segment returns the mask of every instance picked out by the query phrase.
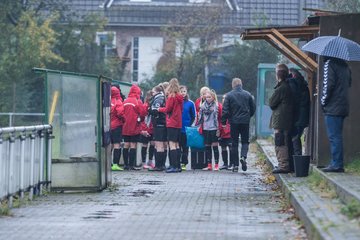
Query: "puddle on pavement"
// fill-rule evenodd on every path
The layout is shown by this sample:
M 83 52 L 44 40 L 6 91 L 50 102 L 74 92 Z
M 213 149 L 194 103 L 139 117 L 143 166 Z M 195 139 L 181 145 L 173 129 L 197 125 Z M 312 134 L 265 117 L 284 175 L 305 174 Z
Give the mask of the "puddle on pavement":
M 140 184 L 147 185 L 161 185 L 165 183 L 162 181 L 152 180 L 148 180 L 150 181 L 144 181 L 140 182 Z
M 263 192 L 268 190 L 266 188 L 254 187 L 246 187 L 245 189 L 252 192 Z
M 118 211 L 104 210 L 102 211 L 97 211 L 94 213 L 88 214 L 90 215 L 82 218 L 84 219 L 112 219 L 116 218 L 112 216 L 113 213 Z
M 150 197 L 150 195 L 154 194 L 154 191 L 145 189 L 141 189 L 137 190 L 130 192 L 130 196 L 137 197 Z
M 115 203 L 117 202 L 108 204 L 108 206 L 126 206 L 129 204 L 121 203 Z

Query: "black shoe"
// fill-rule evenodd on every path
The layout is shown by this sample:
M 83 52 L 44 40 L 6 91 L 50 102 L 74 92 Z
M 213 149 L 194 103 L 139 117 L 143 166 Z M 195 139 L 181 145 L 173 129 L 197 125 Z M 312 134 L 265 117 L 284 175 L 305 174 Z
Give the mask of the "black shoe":
M 234 167 L 234 165 L 232 164 L 228 166 L 227 170 L 232 171 L 233 171 Z
M 243 171 L 246 171 L 247 170 L 247 166 L 246 159 L 245 158 L 241 158 L 240 161 L 242 168 Z
M 238 172 L 238 166 L 233 166 L 235 167 L 231 170 L 234 172 Z
M 224 165 L 219 168 L 221 170 L 227 170 L 228 169 L 228 165 Z
M 344 168 L 336 168 L 329 166 L 330 167 L 323 168 L 322 171 L 325 172 L 344 172 Z
M 148 171 L 163 171 L 163 169 L 164 168 L 155 166 L 154 168 L 149 168 Z
M 131 170 L 138 171 L 142 170 L 141 169 L 141 167 L 133 166 L 135 167 L 131 167 Z
M 277 168 L 273 169 L 272 173 L 275 174 L 285 174 L 290 173 L 290 170 L 286 169 Z
M 124 170 L 129 171 L 130 169 L 130 167 L 128 166 L 124 166 Z

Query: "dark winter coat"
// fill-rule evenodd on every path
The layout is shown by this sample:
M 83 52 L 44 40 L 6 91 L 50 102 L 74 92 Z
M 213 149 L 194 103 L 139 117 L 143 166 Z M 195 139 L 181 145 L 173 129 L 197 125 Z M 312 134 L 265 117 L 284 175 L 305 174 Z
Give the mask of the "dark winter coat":
M 294 112 L 293 113 L 293 122 L 295 127 L 301 127 L 303 128 L 308 126 L 309 125 L 310 103 L 310 96 L 308 86 L 308 84 L 302 76 L 291 78 L 287 80 L 292 91 L 293 99 Z
M 222 125 L 226 125 L 228 119 L 230 124 L 249 124 L 251 117 L 255 114 L 256 107 L 253 96 L 247 91 L 243 90 L 241 86 L 238 86 L 230 92 L 226 94 L 225 100 L 223 105 L 221 123 L 222 121 Z
M 123 126 L 124 121 L 123 117 L 124 111 L 124 109 L 121 96 L 120 94 L 120 90 L 116 87 L 112 86 L 114 87 L 111 87 L 111 100 L 110 119 L 110 125 L 112 130 L 117 128 Z
M 269 100 L 269 105 L 272 111 L 272 115 L 270 121 L 270 128 L 284 130 L 291 130 L 293 123 L 293 98 L 291 89 L 289 85 L 288 81 L 285 80 L 280 82 L 275 86 L 275 90 Z
M 338 59 L 330 58 L 325 62 L 324 67 L 324 74 L 323 83 L 320 101 L 323 111 L 325 115 L 340 116 L 348 116 L 349 112 L 349 95 L 348 97 L 349 88 L 351 85 L 351 72 L 346 62 Z
M 160 92 L 153 96 L 153 97 L 150 103 L 150 105 L 149 112 L 152 117 L 152 123 L 153 127 L 166 127 L 166 116 L 164 113 L 158 112 L 158 109 L 161 107 L 165 107 L 165 95 L 161 92 Z

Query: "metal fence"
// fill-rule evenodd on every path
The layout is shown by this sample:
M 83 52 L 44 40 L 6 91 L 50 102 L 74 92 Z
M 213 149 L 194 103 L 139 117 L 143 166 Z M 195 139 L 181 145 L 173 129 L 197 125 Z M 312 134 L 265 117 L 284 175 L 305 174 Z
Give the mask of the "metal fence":
M 27 125 L 32 125 L 43 124 L 45 115 L 44 113 L 24 113 L 4 112 L 0 112 L 0 127 L 1 125 L 5 126 L 8 125 L 9 127 Z M 4 124 L 7 123 L 6 125 Z
M 30 201 L 33 198 L 33 194 L 42 195 L 44 185 L 50 189 L 51 177 L 51 141 L 53 137 L 51 125 L 36 125 L 34 126 L 10 127 L 0 128 L 0 200 L 7 199 L 9 207 L 12 207 L 14 196 L 18 195 L 20 199 L 23 199 L 26 192 L 28 192 Z

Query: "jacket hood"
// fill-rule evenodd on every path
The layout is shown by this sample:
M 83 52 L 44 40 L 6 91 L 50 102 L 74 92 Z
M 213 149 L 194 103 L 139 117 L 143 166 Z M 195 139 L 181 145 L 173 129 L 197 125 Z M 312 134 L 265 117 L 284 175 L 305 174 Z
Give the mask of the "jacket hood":
M 132 85 L 132 87 L 130 89 L 128 97 L 134 97 L 138 99 L 140 98 L 141 93 L 141 89 L 136 85 Z
M 111 88 L 111 98 L 120 99 L 122 100 L 120 93 L 120 91 L 117 87 L 113 86 Z

